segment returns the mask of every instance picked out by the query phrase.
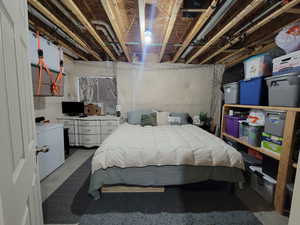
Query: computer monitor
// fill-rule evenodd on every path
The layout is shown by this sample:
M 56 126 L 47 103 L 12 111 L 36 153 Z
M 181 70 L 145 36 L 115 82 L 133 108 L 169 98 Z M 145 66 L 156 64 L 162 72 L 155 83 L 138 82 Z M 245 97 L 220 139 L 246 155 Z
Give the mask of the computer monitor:
M 76 116 L 77 115 L 84 114 L 84 104 L 83 102 L 79 102 L 63 101 L 62 104 L 62 113 L 64 114 Z

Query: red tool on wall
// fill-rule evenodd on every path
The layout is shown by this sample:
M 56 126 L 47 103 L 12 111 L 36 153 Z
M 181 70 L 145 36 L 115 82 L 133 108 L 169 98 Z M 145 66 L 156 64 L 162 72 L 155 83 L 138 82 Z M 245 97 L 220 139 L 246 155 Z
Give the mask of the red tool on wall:
M 63 52 L 61 48 L 60 49 L 60 54 L 59 52 L 60 58 L 59 63 L 60 67 L 59 72 L 55 80 L 52 84 L 51 89 L 53 94 L 55 95 L 59 95 L 62 87 L 63 81 L 64 66 L 63 59 Z
M 56 78 L 54 80 L 54 77 L 52 73 L 49 69 L 45 61 L 43 50 L 41 47 L 40 36 L 38 30 L 36 34 L 36 35 L 38 46 L 38 64 L 37 62 L 38 68 L 37 73 L 38 79 L 38 83 L 36 91 L 36 95 L 40 95 L 41 93 L 41 88 L 43 81 L 43 69 L 48 74 L 50 82 L 49 81 L 49 86 L 51 94 L 56 96 L 60 94 L 61 86 L 62 88 L 63 76 L 64 69 L 63 66 L 62 51 L 60 48 L 60 60 L 59 62 L 60 66 L 60 70 Z

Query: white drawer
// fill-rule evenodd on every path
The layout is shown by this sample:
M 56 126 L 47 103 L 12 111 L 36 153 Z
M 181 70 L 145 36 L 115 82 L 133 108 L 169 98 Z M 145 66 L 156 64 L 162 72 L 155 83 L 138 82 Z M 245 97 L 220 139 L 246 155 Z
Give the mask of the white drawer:
M 81 134 L 100 134 L 100 127 L 98 126 L 78 126 L 78 133 Z
M 78 120 L 78 125 L 81 126 L 99 126 L 99 124 L 100 126 L 99 121 L 86 121 L 80 120 L 79 122 Z
M 80 145 L 85 146 L 93 146 L 97 145 L 99 146 L 101 142 L 100 139 L 100 135 L 79 135 L 79 139 Z
M 70 120 L 64 120 L 63 123 L 64 123 L 64 127 L 69 128 L 70 127 L 72 127 L 76 124 L 74 122 L 76 121 Z
M 119 126 L 101 126 L 101 134 L 110 134 L 115 131 L 118 127 Z
M 118 126 L 119 125 L 119 121 L 117 120 L 108 120 L 106 121 L 101 121 L 101 125 L 102 127 L 111 126 Z

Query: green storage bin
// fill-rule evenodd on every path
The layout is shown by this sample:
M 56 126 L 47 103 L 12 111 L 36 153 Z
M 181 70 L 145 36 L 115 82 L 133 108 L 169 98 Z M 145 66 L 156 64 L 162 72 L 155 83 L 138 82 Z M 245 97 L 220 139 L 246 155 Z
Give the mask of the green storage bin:
M 280 154 L 282 151 L 283 147 L 284 146 L 280 145 L 267 141 L 263 140 L 261 143 L 261 147 L 268 150 L 275 152 Z

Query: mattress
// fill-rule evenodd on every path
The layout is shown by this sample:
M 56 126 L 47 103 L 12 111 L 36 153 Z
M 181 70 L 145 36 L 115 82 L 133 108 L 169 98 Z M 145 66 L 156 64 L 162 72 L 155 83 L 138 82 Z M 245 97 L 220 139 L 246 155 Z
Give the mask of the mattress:
M 241 154 L 239 152 L 219 138 L 193 125 L 171 126 L 142 127 L 138 125 L 131 125 L 126 123 L 122 125 L 103 142 L 101 146 L 96 151 L 92 161 L 92 173 L 90 182 L 89 193 L 96 199 L 100 197 L 99 192 L 99 188 L 108 185 L 115 185 L 156 186 L 178 185 L 199 182 L 209 180 L 233 182 L 241 182 L 244 180 L 242 172 L 244 165 Z
M 150 126 L 142 127 L 138 125 L 132 125 L 125 123 L 120 126 L 117 130 L 108 137 L 96 151 L 92 161 L 92 173 L 100 169 L 104 169 L 116 167 L 119 168 L 140 168 L 148 166 L 177 166 L 181 165 L 200 166 L 218 166 L 244 169 L 244 166 L 241 154 L 235 149 L 226 143 L 221 139 L 193 125 L 171 126 Z

